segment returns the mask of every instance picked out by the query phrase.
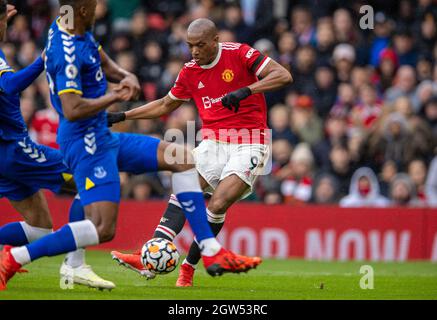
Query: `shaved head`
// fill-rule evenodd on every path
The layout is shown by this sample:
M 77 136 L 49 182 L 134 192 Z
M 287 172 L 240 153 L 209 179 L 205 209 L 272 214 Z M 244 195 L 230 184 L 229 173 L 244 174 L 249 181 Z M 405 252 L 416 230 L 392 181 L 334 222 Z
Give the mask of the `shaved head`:
M 218 31 L 216 26 L 214 22 L 208 19 L 202 18 L 193 21 L 189 26 L 187 31 L 188 35 L 202 35 L 209 38 L 209 37 L 213 37 L 217 35 Z
M 189 26 L 187 32 L 187 43 L 190 49 L 193 58 L 197 64 L 202 65 L 207 65 L 211 63 L 216 57 L 218 53 L 219 45 L 219 40 L 218 31 L 216 26 L 214 22 L 208 19 L 202 18 L 193 21 Z

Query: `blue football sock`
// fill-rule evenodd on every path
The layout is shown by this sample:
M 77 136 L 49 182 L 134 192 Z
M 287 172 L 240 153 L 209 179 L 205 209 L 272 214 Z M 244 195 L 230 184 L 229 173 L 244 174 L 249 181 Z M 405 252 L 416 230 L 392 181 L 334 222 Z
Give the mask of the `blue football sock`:
M 31 260 L 32 261 L 45 256 L 54 256 L 76 250 L 77 249 L 76 244 L 73 233 L 71 229 L 70 225 L 66 225 L 55 232 L 32 243 L 26 246 Z
M 194 168 L 183 172 L 175 173 L 174 172 L 172 181 L 173 191 L 182 207 L 185 215 L 196 238 L 199 242 L 205 239 L 215 238 L 209 224 L 207 219 L 205 201 L 199 184 L 197 171 Z
M 74 222 L 81 221 L 85 219 L 85 212 L 78 196 L 76 196 L 71 205 L 69 213 L 69 222 Z
M 0 227 L 0 244 L 4 245 L 19 246 L 25 245 L 28 244 L 28 240 L 26 236 L 25 232 L 20 222 L 13 222 L 15 223 L 10 223 L 5 225 L 2 227 Z
M 78 248 L 83 248 L 87 246 L 96 245 L 99 243 L 99 239 L 97 231 L 93 223 L 89 220 L 85 220 L 67 224 L 57 231 L 48 235 L 25 246 L 11 249 L 11 252 L 15 259 L 19 264 L 23 265 L 45 256 L 54 256 L 76 250 Z

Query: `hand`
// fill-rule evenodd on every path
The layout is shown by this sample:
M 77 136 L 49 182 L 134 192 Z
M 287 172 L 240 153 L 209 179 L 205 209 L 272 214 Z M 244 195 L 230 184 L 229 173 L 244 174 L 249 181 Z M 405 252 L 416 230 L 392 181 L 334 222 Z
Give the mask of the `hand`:
M 8 21 L 14 16 L 17 14 L 17 9 L 16 11 L 15 6 L 8 4 L 7 5 L 7 19 Z
M 221 101 L 223 106 L 232 111 L 233 107 L 234 108 L 234 112 L 237 113 L 239 109 L 240 105 L 240 101 L 244 100 L 252 94 L 251 90 L 247 87 L 244 87 L 228 94 L 224 97 L 223 97 Z
M 119 85 L 118 85 L 113 89 L 113 93 L 118 101 L 124 101 L 126 102 L 131 100 L 132 96 L 131 91 L 128 87 Z
M 141 93 L 141 88 L 138 79 L 135 75 L 131 74 L 130 74 L 124 78 L 120 83 L 119 86 L 128 88 L 130 92 L 131 95 L 129 100 L 138 100 Z
M 108 112 L 107 115 L 107 123 L 108 127 L 112 127 L 113 124 L 121 122 L 126 120 L 126 114 L 123 112 Z

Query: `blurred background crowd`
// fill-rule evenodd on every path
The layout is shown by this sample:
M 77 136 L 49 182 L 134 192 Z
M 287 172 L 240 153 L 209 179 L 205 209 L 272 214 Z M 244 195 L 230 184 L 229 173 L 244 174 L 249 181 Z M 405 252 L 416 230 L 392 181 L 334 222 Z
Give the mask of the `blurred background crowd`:
M 195 18 L 210 17 L 219 27 L 221 40 L 247 43 L 276 60 L 292 72 L 294 83 L 283 90 L 266 94 L 269 110 L 269 123 L 273 133 L 273 171 L 271 175 L 259 177 L 254 194 L 248 200 L 271 204 L 284 203 L 296 205 L 315 204 L 350 206 L 437 206 L 437 4 L 432 0 L 389 0 L 383 1 L 301 0 L 98 0 L 95 36 L 109 55 L 123 67 L 139 76 L 143 92 L 142 103 L 114 106 L 114 110 L 127 109 L 167 95 L 184 63 L 191 59 L 185 40 L 186 27 Z M 10 64 L 19 69 L 30 64 L 43 50 L 51 21 L 59 14 L 57 0 L 10 0 L 20 12 L 10 23 L 3 49 Z M 34 140 L 56 148 L 57 115 L 50 104 L 46 78 L 42 76 L 21 95 L 22 111 Z M 123 123 L 114 127 L 115 131 L 127 131 L 162 137 L 168 129 L 186 130 L 186 121 L 195 121 L 200 126 L 195 106 L 188 102 L 172 114 L 159 120 L 142 120 Z M 167 173 L 133 176 L 121 173 L 123 197 L 139 200 L 168 198 L 170 181 Z M 374 8 L 374 29 L 360 29 L 360 9 L 365 4 Z

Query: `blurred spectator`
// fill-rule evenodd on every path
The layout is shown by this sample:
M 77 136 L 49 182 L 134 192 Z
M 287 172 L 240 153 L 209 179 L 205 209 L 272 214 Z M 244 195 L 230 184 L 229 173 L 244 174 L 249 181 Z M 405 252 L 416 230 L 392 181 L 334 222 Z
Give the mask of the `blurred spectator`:
M 339 197 L 338 192 L 339 188 L 339 184 L 337 180 L 332 174 L 323 173 L 318 175 L 315 179 L 313 186 L 311 199 L 311 203 L 319 205 L 333 205 L 338 203 Z
M 94 28 L 94 35 L 96 40 L 105 48 L 107 48 L 108 42 L 108 35 L 111 34 L 112 28 L 107 4 L 107 0 L 98 0 L 96 8 L 96 18 Z
M 298 41 L 300 45 L 309 45 L 307 44 L 314 45 L 316 42 L 315 38 L 316 34 L 316 31 L 313 25 L 312 14 L 308 7 L 302 6 L 297 6 L 293 8 L 291 15 L 291 22 L 292 30 L 297 37 Z
M 340 207 L 385 207 L 389 204 L 389 200 L 381 195 L 378 181 L 376 176 L 371 169 L 366 167 L 362 167 L 357 170 L 353 175 L 351 181 L 348 195 L 340 200 Z
M 294 61 L 294 57 L 295 51 L 297 47 L 297 43 L 295 37 L 293 33 L 288 31 L 281 33 L 281 34 L 278 41 L 278 62 L 288 70 L 290 70 L 292 65 Z
M 291 156 L 289 165 L 283 169 L 282 175 L 283 181 L 281 185 L 281 191 L 284 196 L 285 203 L 294 204 L 309 201 L 311 196 L 312 182 L 312 172 L 314 161 L 311 150 L 308 144 L 302 143 L 297 145 Z
M 406 28 L 402 28 L 396 32 L 393 37 L 393 47 L 396 53 L 399 58 L 400 65 L 405 65 L 416 66 L 417 62 L 418 54 L 414 46 L 413 36 L 410 31 Z
M 390 187 L 391 183 L 398 172 L 398 170 L 397 166 L 395 162 L 391 160 L 387 160 L 382 166 L 381 172 L 379 178 L 380 182 L 381 194 L 385 197 L 389 197 Z
M 338 86 L 338 92 L 336 102 L 332 108 L 330 114 L 336 117 L 347 117 L 352 109 L 355 105 L 357 101 L 356 97 L 356 93 L 353 86 L 348 83 L 343 83 Z
M 404 173 L 399 173 L 394 177 L 390 187 L 390 191 L 391 205 L 399 207 L 419 207 L 424 205 L 424 202 L 417 198 L 417 195 L 414 184 L 408 175 Z
M 252 39 L 253 39 L 252 34 L 252 29 L 244 22 L 240 6 L 236 3 L 230 3 L 226 8 L 224 12 L 224 18 L 222 23 L 217 26 L 221 29 L 227 29 L 232 32 L 236 35 L 236 42 L 247 43 L 251 43 Z
M 339 187 L 338 191 L 341 196 L 345 196 L 348 191 L 353 170 L 351 159 L 348 149 L 344 145 L 336 144 L 331 148 L 329 156 L 330 160 L 329 167 L 322 171 L 331 174 L 339 181 Z
M 399 97 L 404 95 L 409 97 L 410 99 L 414 99 L 416 79 L 415 69 L 410 66 L 402 66 L 397 70 L 395 81 L 392 87 L 388 88 L 385 94 L 385 98 L 388 103 L 392 102 Z
M 308 45 L 298 47 L 296 54 L 296 59 L 295 64 L 292 69 L 294 81 L 292 86 L 302 94 L 311 94 L 313 91 L 315 86 L 314 75 L 316 64 L 316 55 L 315 51 L 313 47 Z
M 435 96 L 429 100 L 424 106 L 422 109 L 422 113 L 423 117 L 430 127 L 432 131 L 432 139 L 437 142 L 437 96 Z
M 131 192 L 130 197 L 135 200 L 139 201 L 143 201 L 148 200 L 152 198 L 161 197 L 165 196 L 165 191 L 162 187 L 158 178 L 156 175 L 147 175 L 143 175 L 135 176 L 131 179 Z
M 328 118 L 325 123 L 325 138 L 314 146 L 313 151 L 315 157 L 316 163 L 318 167 L 325 168 L 329 167 L 330 159 L 329 153 L 333 145 L 340 144 L 345 144 L 347 139 L 347 123 L 345 117 L 338 117 L 333 115 Z
M 355 23 L 353 22 L 351 14 L 346 8 L 339 8 L 334 12 L 333 17 L 333 24 L 336 37 L 338 43 L 349 43 L 353 45 L 357 45 L 361 41 L 360 36 Z
M 273 13 L 273 0 L 240 0 L 243 16 L 245 23 L 250 27 L 254 28 L 254 33 L 259 37 L 267 37 L 271 35 L 273 30 L 273 24 L 274 20 Z
M 377 64 L 375 72 L 373 76 L 373 81 L 378 87 L 380 93 L 385 93 L 386 90 L 392 86 L 399 66 L 399 62 L 398 57 L 395 52 L 395 51 L 389 48 L 384 48 L 380 53 Z
M 425 202 L 427 201 L 425 189 L 425 183 L 427 172 L 427 170 L 426 165 L 424 161 L 420 159 L 416 159 L 412 161 L 411 161 L 408 166 L 408 174 L 415 186 L 417 194 L 417 197 L 421 200 Z
M 388 47 L 390 41 L 390 37 L 393 30 L 394 25 L 392 21 L 382 12 L 377 12 L 375 15 L 375 26 L 373 31 L 374 35 L 369 54 L 370 54 L 370 64 L 376 67 L 378 64 L 381 51 Z
M 354 47 L 352 45 L 343 43 L 338 45 L 334 48 L 333 55 L 333 61 L 336 72 L 337 80 L 339 82 L 350 82 L 351 72 L 355 61 L 356 55 Z
M 313 101 L 309 96 L 304 95 L 297 98 L 296 105 L 292 108 L 291 121 L 291 125 L 293 132 L 296 132 L 301 141 L 313 145 L 317 144 L 322 138 L 322 122 L 314 110 Z
M 353 126 L 364 128 L 370 128 L 379 117 L 382 111 L 382 101 L 378 98 L 376 90 L 373 86 L 369 84 L 365 84 L 360 87 L 359 98 L 359 103 L 353 107 L 350 113 L 350 121 Z
M 31 123 L 32 132 L 35 140 L 35 142 L 57 149 L 59 148 L 58 144 L 56 143 L 57 131 L 59 124 L 59 117 L 56 111 L 51 107 L 45 109 L 37 111 L 35 114 Z
M 333 69 L 327 65 L 323 65 L 316 69 L 315 78 L 315 90 L 312 96 L 318 114 L 320 118 L 325 119 L 328 115 L 331 109 L 335 102 L 337 93 L 337 87 L 335 81 L 335 77 Z
M 12 42 L 17 45 L 29 41 L 32 37 L 28 22 L 26 17 L 23 15 L 17 14 L 19 15 L 16 15 L 11 26 L 8 28 L 7 33 L 7 37 L 8 41 Z
M 288 109 L 285 105 L 276 105 L 269 111 L 270 127 L 272 131 L 272 136 L 273 140 L 283 139 L 287 140 L 290 144 L 295 145 L 298 143 L 298 138 L 292 131 L 290 127 L 290 123 L 289 121 L 290 117 L 290 113 Z
M 317 26 L 316 43 L 316 48 L 318 60 L 318 64 L 329 64 L 335 45 L 336 41 L 334 27 L 331 21 L 323 22 L 319 22 Z

